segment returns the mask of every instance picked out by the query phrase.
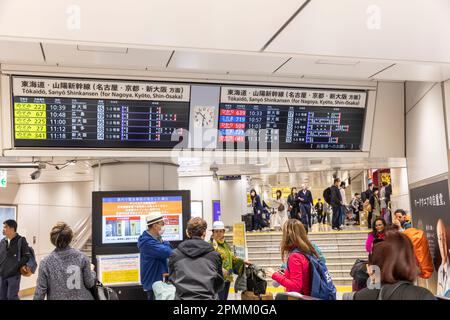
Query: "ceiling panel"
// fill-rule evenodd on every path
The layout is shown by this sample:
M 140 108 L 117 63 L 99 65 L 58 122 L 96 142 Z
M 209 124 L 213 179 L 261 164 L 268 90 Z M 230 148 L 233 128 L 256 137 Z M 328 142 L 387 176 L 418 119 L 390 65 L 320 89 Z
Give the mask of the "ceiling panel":
M 450 1 L 446 0 L 339 0 L 313 0 L 300 13 L 272 43 L 265 51 L 274 52 L 369 58 L 381 59 L 450 62 L 450 31 Z
M 94 46 L 84 46 L 57 44 L 49 44 L 47 43 L 43 45 L 47 63 L 52 64 L 58 64 L 61 66 L 96 66 L 122 68 L 136 68 L 143 69 L 148 68 L 163 69 L 168 61 L 172 52 L 171 50 L 152 50 L 125 48 L 114 48 Z
M 1 0 L 0 5 L 0 36 L 30 37 L 44 39 L 112 43 L 200 48 L 258 51 L 293 14 L 307 0 L 248 0 L 244 1 L 236 0 L 221 1 L 205 0 L 152 0 L 117 0 L 113 2 L 106 0 L 77 0 L 49 0 L 45 1 L 25 0 Z M 33 19 L 37 12 L 39 12 L 38 18 Z
M 0 40 L 0 63 L 43 63 L 44 61 L 39 42 L 26 42 L 12 41 Z
M 379 73 L 373 77 L 373 79 L 380 80 L 388 80 L 411 81 L 426 81 L 437 82 L 446 80 L 450 78 L 450 64 L 436 64 L 430 63 L 426 64 L 422 63 L 411 63 L 401 62 Z
M 278 57 L 259 54 L 238 54 L 216 53 L 201 52 L 181 51 L 175 51 L 168 67 L 170 69 L 178 69 L 200 70 L 212 72 L 247 73 L 271 73 L 288 59 L 284 57 Z
M 392 64 L 393 63 L 388 62 L 364 61 L 360 59 L 330 58 L 320 58 L 296 57 L 291 59 L 276 72 L 277 75 L 302 75 L 307 78 L 312 77 L 330 77 L 334 78 L 339 77 L 345 79 L 354 79 L 369 78 L 369 77 Z

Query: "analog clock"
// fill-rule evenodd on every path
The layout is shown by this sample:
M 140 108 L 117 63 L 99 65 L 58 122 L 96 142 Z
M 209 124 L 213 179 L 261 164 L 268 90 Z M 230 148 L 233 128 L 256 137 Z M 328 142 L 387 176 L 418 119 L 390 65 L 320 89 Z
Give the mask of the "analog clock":
M 196 128 L 212 128 L 214 125 L 215 111 L 215 107 L 211 106 L 195 106 L 194 109 L 194 123 Z

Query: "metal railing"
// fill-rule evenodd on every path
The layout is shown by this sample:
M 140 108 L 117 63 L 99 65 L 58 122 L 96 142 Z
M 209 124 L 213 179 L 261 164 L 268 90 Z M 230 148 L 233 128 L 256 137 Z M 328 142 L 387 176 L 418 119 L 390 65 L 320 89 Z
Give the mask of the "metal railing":
M 74 233 L 74 237 L 72 241 L 71 246 L 76 249 L 81 250 L 89 239 L 91 238 L 92 234 L 92 219 L 90 214 L 89 216 L 88 216 L 81 220 L 72 228 Z

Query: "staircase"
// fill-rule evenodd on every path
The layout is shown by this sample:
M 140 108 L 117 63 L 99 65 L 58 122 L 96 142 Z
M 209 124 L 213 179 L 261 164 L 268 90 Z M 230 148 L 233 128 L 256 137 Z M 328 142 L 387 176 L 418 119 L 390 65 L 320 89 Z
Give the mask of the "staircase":
M 352 283 L 352 279 L 349 273 L 356 259 L 367 259 L 367 254 L 365 250 L 365 241 L 367 237 L 367 231 L 343 231 L 339 232 L 319 232 L 315 233 L 311 232 L 309 236 L 310 241 L 317 245 L 322 251 L 326 259 L 326 264 L 336 287 L 351 287 Z M 247 233 L 248 260 L 264 268 L 277 268 L 282 264 L 279 246 L 281 239 L 281 232 L 274 232 L 264 233 Z M 232 235 L 227 233 L 226 238 L 232 244 Z
M 89 259 L 92 263 L 92 239 L 90 236 L 83 246 L 80 251 L 84 253 Z

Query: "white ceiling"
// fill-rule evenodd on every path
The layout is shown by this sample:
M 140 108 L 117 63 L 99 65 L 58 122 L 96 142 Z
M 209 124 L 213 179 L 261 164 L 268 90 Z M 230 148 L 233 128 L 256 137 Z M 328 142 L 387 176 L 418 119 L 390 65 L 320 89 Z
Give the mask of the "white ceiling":
M 49 0 L 45 1 L 23 0 L 1 0 L 0 5 L 0 63 L 48 66 L 98 68 L 218 74 L 265 76 L 276 82 L 282 77 L 295 79 L 320 79 L 414 81 L 442 81 L 450 78 L 450 27 L 450 0 L 311 0 L 285 0 L 281 2 L 273 0 L 222 1 L 204 0 L 131 0 L 125 1 Z

